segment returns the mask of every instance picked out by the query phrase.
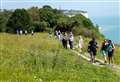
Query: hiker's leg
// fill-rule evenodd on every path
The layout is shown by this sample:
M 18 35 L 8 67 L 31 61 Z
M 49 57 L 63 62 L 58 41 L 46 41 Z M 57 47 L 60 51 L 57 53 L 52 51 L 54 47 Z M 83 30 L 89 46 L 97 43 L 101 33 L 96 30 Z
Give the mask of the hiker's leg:
M 95 63 L 95 54 L 93 57 L 93 63 Z
M 110 57 L 108 57 L 108 61 L 110 65 Z
M 71 49 L 73 49 L 73 42 L 71 40 Z
M 104 63 L 107 63 L 107 56 L 105 52 L 105 50 L 103 56 L 104 54 Z
M 93 52 L 93 63 L 95 63 L 95 60 L 96 52 Z
M 67 50 L 67 41 L 65 41 L 65 47 Z
M 71 42 L 71 50 L 72 48 L 72 40 Z
M 91 53 L 92 63 L 94 63 L 94 59 L 93 50 Z
M 105 54 L 104 60 L 105 58 L 104 62 L 105 61 L 106 64 L 107 62 L 107 56 Z
M 113 57 L 110 58 L 112 65 L 113 63 Z
M 112 57 L 113 53 L 111 52 L 109 52 L 110 62 L 111 63 L 113 63 L 113 61 Z
M 112 57 L 110 57 L 110 63 L 112 63 Z
M 113 55 L 114 51 L 112 51 L 111 54 L 111 63 L 113 64 L 114 63 L 113 59 Z
M 104 50 L 102 51 L 104 58 L 104 63 L 107 63 L 107 56 L 105 51 Z
M 71 50 L 71 41 L 69 41 L 69 44 Z
M 90 52 L 90 62 L 92 62 L 92 52 L 90 50 L 89 54 Z
M 70 41 L 70 49 L 72 49 L 72 41 Z
M 63 46 L 65 49 L 65 43 L 66 42 L 62 41 Z

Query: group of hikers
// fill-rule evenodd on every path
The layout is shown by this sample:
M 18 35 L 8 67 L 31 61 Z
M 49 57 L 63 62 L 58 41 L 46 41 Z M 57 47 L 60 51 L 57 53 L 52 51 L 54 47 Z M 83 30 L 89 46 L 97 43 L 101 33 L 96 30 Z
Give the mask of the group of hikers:
M 73 43 L 74 41 L 74 36 L 72 32 L 69 33 L 69 36 L 66 32 L 62 32 L 62 34 L 60 31 L 56 31 L 55 36 L 56 34 L 56 38 L 58 38 L 62 43 L 63 47 L 67 49 L 68 47 L 68 41 L 69 43 L 70 50 L 71 49 L 75 48 L 74 47 Z
M 89 41 L 87 50 L 90 55 L 90 62 L 95 63 L 95 57 L 99 48 L 100 48 L 100 52 L 101 52 L 104 58 L 104 63 L 110 63 L 108 64 L 113 63 L 113 56 L 115 48 L 115 47 L 112 41 L 110 40 L 105 39 L 102 43 L 101 47 L 98 46 L 98 43 L 94 37 Z M 57 31 L 56 29 L 55 33 L 55 37 L 59 40 L 60 40 L 64 48 L 67 49 L 69 47 L 70 49 L 74 49 L 75 48 L 74 45 L 74 36 L 72 32 L 66 33 L 68 32 L 62 32 L 59 30 Z M 84 41 L 81 35 L 79 33 L 78 35 L 78 47 L 80 51 L 81 53 L 84 45 L 84 42 L 82 41 Z M 20 35 L 22 35 L 24 33 L 26 36 L 28 33 L 27 29 L 26 31 L 25 29 L 24 31 L 20 29 L 19 31 L 18 29 L 16 33 Z M 52 33 L 50 31 L 49 33 L 49 37 L 52 37 Z M 34 33 L 34 32 L 32 29 L 30 33 L 31 33 L 32 36 Z
M 109 63 L 109 64 L 113 63 L 113 52 L 114 54 L 115 47 L 112 41 L 110 40 L 105 39 L 102 43 L 101 47 L 98 46 L 98 43 L 94 37 L 89 41 L 87 50 L 90 55 L 90 61 L 91 63 L 95 63 L 96 61 L 95 62 L 95 57 L 99 48 L 100 48 L 100 51 L 104 58 L 104 63 Z M 64 48 L 67 49 L 69 46 L 70 49 L 74 49 L 74 36 L 72 32 L 66 33 L 68 32 L 64 32 L 56 31 L 55 34 L 56 38 L 61 41 Z M 78 37 L 78 47 L 80 50 L 81 53 L 82 51 L 82 49 L 84 45 L 82 36 L 79 34 Z
M 28 33 L 28 31 L 27 30 L 17 29 L 16 32 L 18 35 L 23 35 L 23 34 L 27 35 Z M 34 31 L 32 29 L 29 33 L 32 35 L 34 35 Z
M 112 63 L 113 63 L 113 55 L 115 48 L 115 47 L 112 41 L 110 40 L 105 39 L 102 43 L 101 48 L 100 46 L 100 51 L 104 57 L 104 63 L 107 63 L 107 59 L 109 64 Z M 91 38 L 93 39 L 90 41 L 89 40 L 88 51 L 90 54 L 92 64 L 93 63 L 95 63 L 95 57 L 97 52 L 97 48 L 99 48 L 98 44 L 95 38 Z

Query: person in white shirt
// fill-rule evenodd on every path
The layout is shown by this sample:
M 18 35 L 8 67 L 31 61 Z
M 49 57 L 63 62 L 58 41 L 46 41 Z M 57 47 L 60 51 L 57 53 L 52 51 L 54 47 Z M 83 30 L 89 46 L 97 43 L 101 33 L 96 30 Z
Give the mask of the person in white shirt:
M 34 31 L 32 29 L 31 31 L 31 35 L 34 35 Z
M 70 49 L 74 49 L 73 48 L 74 37 L 72 32 L 70 32 L 69 37 L 69 41 Z
M 25 35 L 29 34 L 28 33 L 26 29 L 25 31 Z
M 21 31 L 20 29 L 20 35 L 24 34 L 23 33 L 22 29 Z
M 78 40 L 78 48 L 80 48 L 80 52 L 82 52 L 83 44 L 83 39 L 81 35 L 79 33 Z
M 61 33 L 59 29 L 58 34 L 58 39 L 61 40 Z

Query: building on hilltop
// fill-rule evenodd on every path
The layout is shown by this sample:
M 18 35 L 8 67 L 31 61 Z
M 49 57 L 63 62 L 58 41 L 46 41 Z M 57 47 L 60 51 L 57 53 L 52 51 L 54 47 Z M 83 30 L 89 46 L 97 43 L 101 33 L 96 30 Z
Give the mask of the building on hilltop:
M 62 10 L 62 12 L 66 15 L 70 17 L 72 17 L 78 14 L 80 14 L 87 18 L 89 18 L 88 15 L 87 11 L 74 10 Z

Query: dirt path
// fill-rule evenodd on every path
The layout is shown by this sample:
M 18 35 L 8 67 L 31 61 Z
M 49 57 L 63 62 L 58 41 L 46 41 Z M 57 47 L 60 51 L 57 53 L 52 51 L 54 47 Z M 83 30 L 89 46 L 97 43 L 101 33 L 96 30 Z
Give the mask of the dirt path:
M 101 67 L 105 67 L 106 66 L 113 70 L 113 72 L 114 70 L 119 77 L 120 75 L 120 67 L 114 64 L 110 65 L 111 64 L 105 64 L 104 61 L 97 58 L 96 59 L 96 63 L 93 64 L 93 65 Z M 90 61 L 90 58 L 88 56 L 81 54 L 78 52 L 74 50 L 71 51 L 77 54 L 77 55 L 88 61 Z M 86 54 L 87 54 L 87 53 L 86 52 Z

